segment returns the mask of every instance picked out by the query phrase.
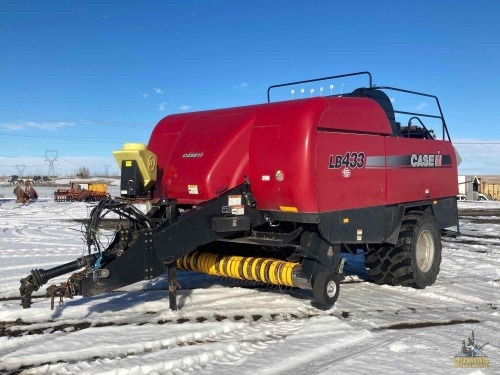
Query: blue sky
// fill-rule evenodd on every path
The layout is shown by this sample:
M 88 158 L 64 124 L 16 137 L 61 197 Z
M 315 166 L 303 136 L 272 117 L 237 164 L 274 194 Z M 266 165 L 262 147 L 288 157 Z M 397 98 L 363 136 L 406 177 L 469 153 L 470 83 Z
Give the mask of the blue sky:
M 118 172 L 111 152 L 126 142 L 147 142 L 152 129 L 161 118 L 172 113 L 235 106 L 266 102 L 266 88 L 271 84 L 367 70 L 374 74 L 374 84 L 393 86 L 438 95 L 453 139 L 464 161 L 460 168 L 462 174 L 500 174 L 500 129 L 499 125 L 500 43 L 498 20 L 500 5 L 497 1 L 294 1 L 125 1 L 3 1 L 0 9 L 0 174 L 16 174 L 24 164 L 24 174 L 47 173 L 45 150 L 58 150 L 56 173 L 65 176 L 84 166 L 97 173 Z M 431 107 L 429 100 L 397 98 L 394 105 L 402 110 Z

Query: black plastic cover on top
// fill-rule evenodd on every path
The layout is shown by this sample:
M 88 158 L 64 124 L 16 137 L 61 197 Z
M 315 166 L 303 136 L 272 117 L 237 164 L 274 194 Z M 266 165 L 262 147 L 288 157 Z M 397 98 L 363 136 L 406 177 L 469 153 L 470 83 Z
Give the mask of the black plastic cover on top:
M 377 102 L 382 108 L 385 112 L 390 122 L 393 133 L 393 135 L 398 136 L 400 135 L 400 123 L 396 122 L 395 117 L 394 109 L 392 103 L 387 95 L 383 91 L 372 89 L 362 88 L 358 88 L 350 94 L 343 96 L 360 97 L 364 97 L 369 98 Z

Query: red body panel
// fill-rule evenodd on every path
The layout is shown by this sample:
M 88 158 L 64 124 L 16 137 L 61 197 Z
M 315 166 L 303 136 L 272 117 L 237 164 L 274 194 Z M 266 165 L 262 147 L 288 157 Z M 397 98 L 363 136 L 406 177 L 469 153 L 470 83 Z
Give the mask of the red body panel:
M 370 156 L 384 156 L 384 141 L 387 136 L 330 132 L 318 132 L 316 169 L 322 172 L 317 174 L 317 196 L 320 212 L 366 207 L 386 204 L 386 168 L 378 168 L 370 169 L 366 168 L 366 159 Z M 356 165 L 347 168 L 349 172 L 345 171 L 343 165 L 339 168 L 330 168 L 330 155 L 340 155 L 344 158 L 347 153 L 361 153 L 365 155 L 364 166 L 360 168 Z M 349 161 L 354 163 L 354 158 Z M 358 159 L 356 164 L 362 160 Z
M 182 204 L 195 204 L 215 198 L 219 194 L 244 182 L 244 176 L 248 176 L 259 209 L 279 211 L 285 209 L 306 213 L 313 213 L 391 204 L 454 196 L 457 192 L 457 170 L 454 150 L 450 142 L 394 137 L 386 114 L 376 102 L 367 98 L 320 97 L 315 98 L 169 116 L 160 121 L 153 132 L 148 148 L 158 156 L 159 175 L 155 190 L 155 197 L 175 198 Z M 278 170 L 283 180 L 275 178 Z
M 458 194 L 456 154 L 451 142 L 434 140 L 418 139 L 410 139 L 390 137 L 385 140 L 386 150 L 387 155 L 396 156 L 415 154 L 442 155 L 442 158 L 449 156 L 449 162 L 442 161 L 441 166 L 431 167 L 419 167 L 392 165 L 388 159 L 387 176 L 387 186 L 392 188 L 387 189 L 387 203 L 390 204 L 409 201 L 431 199 L 454 196 Z

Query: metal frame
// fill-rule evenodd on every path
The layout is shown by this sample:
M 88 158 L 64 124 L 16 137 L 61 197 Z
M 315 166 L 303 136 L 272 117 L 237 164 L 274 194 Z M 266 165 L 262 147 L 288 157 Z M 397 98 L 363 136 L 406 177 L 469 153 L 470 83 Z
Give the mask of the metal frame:
M 445 141 L 445 133 L 450 143 L 451 140 L 444 117 L 440 104 L 439 100 L 437 96 L 413 91 L 386 86 L 381 86 L 379 87 L 370 87 L 369 90 L 389 90 L 401 92 L 416 95 L 423 96 L 435 99 L 437 105 L 439 110 L 440 116 L 413 112 L 410 112 L 394 110 L 394 113 L 404 114 L 414 116 L 419 116 L 431 118 L 441 119 L 442 123 L 442 137 Z
M 374 87 L 372 83 L 372 74 L 367 71 L 362 71 L 360 72 L 352 73 L 319 78 L 286 83 L 269 86 L 267 92 L 267 102 L 270 103 L 271 99 L 270 94 L 272 89 L 300 84 L 320 81 L 354 76 L 361 75 L 368 75 L 369 79 L 369 86 L 365 89 L 370 90 L 390 90 L 432 98 L 435 100 L 439 110 L 440 116 L 413 112 L 401 111 L 394 110 L 394 113 L 405 114 L 407 115 L 418 116 L 441 119 L 442 123 L 442 139 L 445 140 L 445 134 L 451 143 L 451 138 L 449 134 L 440 103 L 437 96 L 404 89 L 400 89 L 388 86 L 378 86 Z M 339 96 L 338 94 L 333 96 Z
M 370 72 L 366 71 L 365 71 L 353 73 L 346 74 L 333 76 L 321 78 L 306 80 L 287 83 L 274 85 L 268 87 L 267 94 L 267 102 L 270 103 L 270 91 L 275 88 L 295 85 L 298 84 L 313 82 L 339 78 L 354 76 L 359 75 L 368 75 L 369 79 L 369 88 L 372 88 L 372 76 Z

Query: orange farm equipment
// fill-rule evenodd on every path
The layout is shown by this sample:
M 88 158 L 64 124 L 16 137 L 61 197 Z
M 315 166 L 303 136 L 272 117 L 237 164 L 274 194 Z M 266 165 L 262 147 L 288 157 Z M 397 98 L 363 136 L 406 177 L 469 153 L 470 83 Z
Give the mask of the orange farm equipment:
M 107 190 L 107 185 L 104 183 L 98 183 L 76 182 L 70 182 L 70 189 L 57 189 L 54 193 L 54 200 L 58 202 L 73 201 L 100 201 L 109 198 Z

